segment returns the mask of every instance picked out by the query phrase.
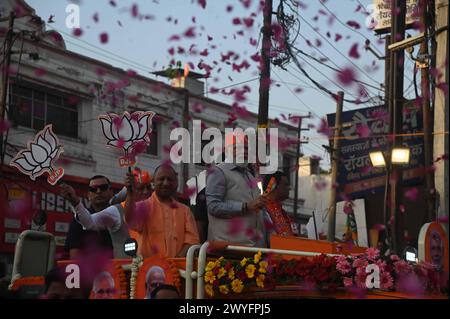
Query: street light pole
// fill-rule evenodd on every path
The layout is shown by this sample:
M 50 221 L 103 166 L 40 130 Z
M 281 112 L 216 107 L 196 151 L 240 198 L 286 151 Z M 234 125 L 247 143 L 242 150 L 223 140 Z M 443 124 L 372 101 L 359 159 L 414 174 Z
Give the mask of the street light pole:
M 297 140 L 296 161 L 295 185 L 294 190 L 294 208 L 293 206 L 294 213 L 294 217 L 297 218 L 298 216 L 298 201 L 299 173 L 299 160 L 301 156 L 300 147 L 302 143 L 301 140 L 301 134 L 302 133 L 300 132 L 310 130 L 306 128 L 302 128 L 303 118 L 310 118 L 312 114 L 308 114 L 308 116 L 299 116 L 299 118 Z
M 328 229 L 327 240 L 331 242 L 335 242 L 336 215 L 336 205 L 337 189 L 336 184 L 337 180 L 338 170 L 340 155 L 340 138 L 342 134 L 342 113 L 344 97 L 344 92 L 339 91 L 337 95 L 337 107 L 336 111 L 334 135 L 333 142 L 331 150 L 331 161 L 332 165 L 331 170 L 331 186 L 329 207 L 328 216 Z
M 268 125 L 269 103 L 270 75 L 270 56 L 272 44 L 271 42 L 272 18 L 272 12 L 273 0 L 265 0 L 264 9 L 263 8 L 264 15 L 264 19 L 262 31 L 263 35 L 261 53 L 260 76 L 259 97 L 258 120 L 258 127 L 267 128 Z
M 391 52 L 391 67 L 390 71 L 391 77 L 390 86 L 391 84 L 390 97 L 390 131 L 393 135 L 393 147 L 401 146 L 402 140 L 401 136 L 398 135 L 402 133 L 403 117 L 403 101 L 404 79 L 404 50 L 395 50 Z M 391 162 L 387 164 L 392 166 L 390 168 L 392 174 L 390 178 L 390 205 L 391 217 L 390 219 L 393 250 L 398 254 L 403 250 L 403 244 L 402 219 L 399 210 L 399 201 L 401 192 L 400 188 L 402 184 L 402 170 Z M 405 32 L 406 0 L 393 0 L 391 3 L 391 40 L 393 43 L 401 41 L 404 39 Z
M 432 113 L 430 105 L 430 92 L 429 69 L 431 60 L 428 56 L 428 0 L 421 0 L 419 7 L 421 9 L 420 20 L 421 25 L 424 27 L 424 39 L 420 46 L 420 57 L 423 61 L 420 66 L 421 72 L 422 105 L 424 140 L 424 155 L 426 172 L 425 173 L 425 177 L 427 193 L 426 198 L 427 202 L 428 214 L 427 213 L 428 221 L 430 222 L 435 220 L 435 196 L 434 173 L 431 169 L 433 165 L 433 148 L 432 125 Z

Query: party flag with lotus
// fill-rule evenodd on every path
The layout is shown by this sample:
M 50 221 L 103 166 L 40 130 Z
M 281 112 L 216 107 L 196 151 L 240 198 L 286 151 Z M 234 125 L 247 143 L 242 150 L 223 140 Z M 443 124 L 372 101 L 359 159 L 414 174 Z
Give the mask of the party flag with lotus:
M 106 115 L 100 115 L 99 119 L 102 125 L 103 133 L 107 140 L 108 140 L 107 145 L 124 150 L 124 156 L 119 158 L 119 165 L 123 167 L 135 165 L 134 152 L 138 145 L 143 143 L 149 146 L 150 142 L 149 134 L 152 132 L 152 119 L 155 113 L 151 111 L 138 111 L 131 114 L 126 111 L 121 115 L 110 113 Z
M 54 163 L 59 157 L 59 156 L 63 151 L 63 147 L 61 146 L 57 137 L 52 130 L 52 124 L 48 124 L 44 129 L 37 133 L 33 141 L 28 142 L 27 149 L 22 150 L 11 160 L 10 165 L 15 167 L 24 174 L 29 176 L 33 181 L 38 177 L 46 172 L 48 173 L 47 183 L 54 185 L 64 176 L 64 168 L 55 168 Z

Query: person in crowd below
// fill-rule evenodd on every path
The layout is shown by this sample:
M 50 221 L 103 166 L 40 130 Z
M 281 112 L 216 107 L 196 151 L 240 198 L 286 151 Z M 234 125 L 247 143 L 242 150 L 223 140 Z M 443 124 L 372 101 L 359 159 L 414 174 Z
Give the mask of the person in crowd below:
M 111 237 L 108 230 L 84 230 L 75 217 L 70 224 L 65 244 L 65 251 L 69 253 L 69 257 L 73 259 L 77 257 L 81 250 L 85 250 L 89 248 L 90 251 L 100 251 L 110 253 L 111 257 L 113 254 L 113 247 Z M 88 197 L 90 204 L 88 211 L 92 214 L 101 211 L 110 206 L 109 201 L 113 196 L 113 192 L 110 181 L 107 177 L 100 175 L 96 175 L 89 180 Z
M 259 247 L 266 247 L 265 232 L 263 215 L 261 211 L 267 199 L 261 194 L 252 171 L 248 163 L 248 140 L 244 137 L 232 135 L 232 138 L 226 138 L 226 146 L 227 153 L 232 152 L 234 161 L 231 163 L 221 163 L 213 167 L 207 175 L 206 188 L 206 197 L 209 223 L 208 228 L 208 240 L 223 241 L 244 245 Z M 239 154 L 239 149 L 243 149 L 243 154 Z
M 163 284 L 158 286 L 151 292 L 150 299 L 181 299 L 180 295 L 177 288 L 175 287 L 176 286 Z
M 191 245 L 199 243 L 199 236 L 193 216 L 189 208 L 176 200 L 178 184 L 178 177 L 174 168 L 169 165 L 164 164 L 156 168 L 154 174 L 154 191 L 151 197 L 144 201 L 136 202 L 136 196 L 134 193 L 134 185 L 131 186 L 131 191 L 128 192 L 127 199 L 125 206 L 125 218 L 130 228 L 136 231 L 136 239 L 138 243 L 138 254 L 145 258 L 158 253 L 168 257 L 184 257 Z
M 132 258 L 125 254 L 123 247 L 124 242 L 130 237 L 128 226 L 124 220 L 124 208 L 125 202 L 112 205 L 96 213 L 92 214 L 84 207 L 75 191 L 71 186 L 65 184 L 60 186 L 61 190 L 61 195 L 67 199 L 73 205 L 76 218 L 81 225 L 87 230 L 94 231 L 108 230 L 112 240 L 114 254 L 114 258 Z M 135 192 L 138 200 L 144 200 L 150 197 L 152 193 L 151 176 L 147 171 L 136 168 L 132 172 L 134 182 Z M 131 185 L 128 174 L 125 179 L 125 183 L 126 187 Z M 120 194 L 114 198 L 117 200 L 121 196 Z M 126 198 L 126 193 L 123 199 L 123 202 Z
M 284 172 L 278 171 L 272 174 L 264 175 L 263 184 L 264 195 L 267 200 L 264 207 L 265 213 L 267 234 L 269 237 L 271 233 L 283 236 L 298 236 L 298 228 L 292 219 L 288 215 L 282 206 L 283 201 L 289 198 L 290 187 L 287 175 Z
M 147 272 L 146 277 L 146 289 L 147 293 L 146 295 L 146 299 L 153 299 L 151 296 L 153 291 L 159 286 L 164 284 L 166 280 L 166 277 L 164 269 L 159 266 L 151 266 Z
M 65 282 L 67 275 L 61 267 L 55 267 L 46 274 L 45 279 L 45 293 L 39 297 L 42 299 L 84 299 L 83 294 L 81 288 L 68 288 Z
M 115 291 L 115 284 L 112 275 L 108 272 L 105 271 L 100 273 L 95 277 L 93 284 L 92 293 L 92 299 L 114 299 Z

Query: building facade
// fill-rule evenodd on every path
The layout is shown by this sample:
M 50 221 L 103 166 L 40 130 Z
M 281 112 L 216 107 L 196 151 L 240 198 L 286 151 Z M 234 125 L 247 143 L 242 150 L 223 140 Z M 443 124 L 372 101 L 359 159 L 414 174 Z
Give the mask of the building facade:
M 113 148 L 108 147 L 97 116 L 112 112 L 118 114 L 137 111 L 155 111 L 150 147 L 137 157 L 137 166 L 152 172 L 168 155 L 171 130 L 183 124 L 183 109 L 186 99 L 186 90 L 174 87 L 159 81 L 139 75 L 134 71 L 120 69 L 106 63 L 67 50 L 63 36 L 55 31 L 47 31 L 43 20 L 23 1 L 7 0 L 0 3 L 0 27 L 5 31 L 8 26 L 7 17 L 19 2 L 23 12 L 14 21 L 14 41 L 10 67 L 6 116 L 11 126 L 5 136 L 6 146 L 2 171 L 2 209 L 0 215 L 0 254 L 11 265 L 15 242 L 21 231 L 32 228 L 49 231 L 54 234 L 60 251 L 72 216 L 66 201 L 57 194 L 56 188 L 51 187 L 42 177 L 33 182 L 9 165 L 11 159 L 33 139 L 36 133 L 50 123 L 64 148 L 57 165 L 65 169 L 64 181 L 72 184 L 81 196 L 86 195 L 88 179 L 96 174 L 104 175 L 111 179 L 115 188 L 119 189 L 127 169 L 118 166 L 118 157 L 122 154 Z M 192 130 L 192 120 L 201 120 L 204 126 L 219 128 L 223 133 L 229 122 L 231 106 L 205 97 L 203 83 L 195 79 L 188 95 L 189 115 L 189 130 Z M 295 146 L 288 146 L 279 155 L 279 165 L 290 173 L 292 186 L 295 166 Z M 275 124 L 271 127 L 278 127 L 280 139 L 292 139 L 296 137 L 296 127 L 285 124 Z M 248 127 L 256 128 L 257 114 L 250 113 L 248 117 L 236 119 L 233 124 L 244 129 Z M 188 165 L 187 178 L 191 178 L 207 168 L 203 163 Z M 176 165 L 179 171 L 180 185 L 184 183 L 181 165 Z M 29 204 L 20 215 L 18 207 L 25 202 Z M 46 222 L 40 225 L 39 216 L 46 215 Z M 1 32 L 0 42 L 4 43 L 5 32 Z M 292 199 L 286 204 L 292 208 Z

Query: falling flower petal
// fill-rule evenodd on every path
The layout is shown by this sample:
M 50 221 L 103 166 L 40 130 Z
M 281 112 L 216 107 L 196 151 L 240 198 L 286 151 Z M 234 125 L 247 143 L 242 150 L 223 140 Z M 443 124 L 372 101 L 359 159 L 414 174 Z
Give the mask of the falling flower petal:
M 197 0 L 198 4 L 203 8 L 201 9 L 205 9 L 207 4 L 206 0 Z
M 358 51 L 358 43 L 354 43 L 349 52 L 349 56 L 355 59 L 359 59 L 360 57 L 360 55 Z
M 82 29 L 80 28 L 75 28 L 73 31 L 73 35 L 77 37 L 80 37 L 83 33 Z
M 337 78 L 340 83 L 346 86 L 348 86 L 354 82 L 355 80 L 355 74 L 352 68 L 346 67 L 348 68 L 345 68 L 341 69 L 341 71 L 337 73 Z
M 358 29 L 362 28 L 360 26 L 360 24 L 355 21 L 349 21 L 348 20 L 347 25 L 358 30 Z

